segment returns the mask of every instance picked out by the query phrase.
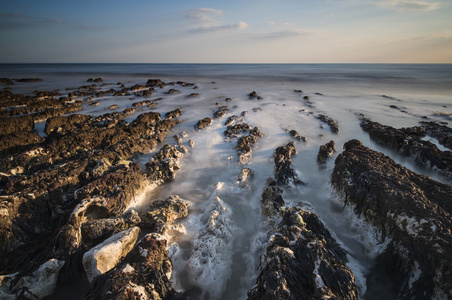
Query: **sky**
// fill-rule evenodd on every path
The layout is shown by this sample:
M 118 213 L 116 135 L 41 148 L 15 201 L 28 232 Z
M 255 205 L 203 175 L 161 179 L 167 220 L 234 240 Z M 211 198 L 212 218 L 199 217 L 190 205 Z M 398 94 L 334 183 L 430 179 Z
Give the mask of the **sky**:
M 183 0 L 76 0 L 0 0 L 0 63 L 332 63 L 452 63 L 452 0 L 226 0 L 219 1 Z

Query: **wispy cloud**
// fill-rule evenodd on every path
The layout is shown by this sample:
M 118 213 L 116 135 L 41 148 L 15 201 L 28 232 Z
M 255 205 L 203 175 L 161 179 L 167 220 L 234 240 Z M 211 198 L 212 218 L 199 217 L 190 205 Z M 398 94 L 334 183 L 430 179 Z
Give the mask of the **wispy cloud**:
M 262 33 L 258 33 L 254 34 L 254 37 L 260 39 L 284 39 L 282 38 L 301 36 L 312 34 L 314 32 L 307 30 L 294 29 L 290 30 L 283 30 L 270 32 Z
M 101 28 L 97 26 L 93 26 L 82 24 L 80 24 L 56 18 L 52 19 L 39 19 L 29 15 L 22 14 L 4 13 L 0 13 L 0 30 L 16 30 L 34 28 L 44 27 L 49 26 L 63 26 L 68 27 L 73 29 L 84 30 L 100 30 Z
M 183 12 L 185 17 L 191 24 L 188 26 L 192 29 L 187 30 L 187 32 L 192 33 L 197 33 L 220 32 L 234 30 L 242 30 L 247 28 L 248 24 L 244 22 L 240 22 L 232 24 L 223 25 L 222 22 L 217 19 L 225 13 L 221 10 L 214 9 L 208 8 L 198 8 Z
M 224 11 L 215 9 L 207 8 L 198 8 L 196 9 L 189 10 L 184 13 L 184 16 L 189 20 L 195 23 L 199 26 L 203 27 L 214 26 L 218 24 L 220 22 L 215 18 L 222 15 L 223 15 Z
M 394 10 L 401 11 L 429 11 L 439 9 L 440 3 L 438 2 L 420 1 L 416 0 L 387 0 L 389 1 L 384 1 L 376 2 L 376 4 L 382 7 Z
M 226 25 L 212 26 L 208 26 L 200 27 L 188 30 L 188 32 L 196 33 L 211 32 L 219 32 L 233 30 L 242 30 L 247 28 L 248 24 L 244 22 L 240 22 L 238 23 Z

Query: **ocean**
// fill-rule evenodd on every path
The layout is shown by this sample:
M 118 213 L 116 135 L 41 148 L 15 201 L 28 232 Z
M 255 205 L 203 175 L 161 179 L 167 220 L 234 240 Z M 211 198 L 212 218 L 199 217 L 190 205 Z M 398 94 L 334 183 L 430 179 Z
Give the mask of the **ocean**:
M 155 91 L 149 99 L 165 98 L 153 108 L 143 107 L 125 120 L 130 121 L 140 114 L 151 110 L 164 114 L 176 108 L 182 108 L 181 123 L 172 130 L 175 135 L 185 131 L 196 146 L 185 157 L 174 181 L 150 191 L 136 204 L 136 209 L 143 211 L 152 200 L 177 195 L 192 203 L 189 215 L 182 223 L 186 229 L 186 234 L 175 236 L 170 251 L 174 267 L 172 280 L 176 289 L 187 291 L 191 299 L 244 299 L 248 290 L 253 287 L 259 271 L 259 261 L 271 230 L 260 213 L 260 199 L 267 178 L 273 176 L 273 154 L 276 148 L 294 140 L 287 132 L 293 129 L 306 138 L 306 142 L 296 141 L 297 154 L 292 160 L 293 167 L 305 185 L 291 185 L 283 188 L 286 205 L 300 206 L 317 214 L 338 241 L 349 253 L 349 266 L 355 274 L 361 298 L 366 298 L 366 291 L 374 293 L 385 286 L 367 286 L 366 275 L 375 262 L 375 256 L 382 247 L 372 229 L 364 224 L 350 209 L 346 208 L 331 186 L 330 179 L 335 157 L 342 151 L 343 144 L 352 139 L 359 139 L 365 145 L 390 156 L 399 163 L 416 172 L 450 184 L 449 180 L 431 170 L 418 166 L 410 159 L 375 143 L 359 126 L 359 117 L 363 115 L 372 120 L 398 128 L 419 125 L 420 121 L 427 120 L 451 124 L 452 120 L 452 65 L 448 64 L 0 64 L 0 78 L 43 78 L 41 82 L 16 83 L 10 87 L 14 93 L 32 94 L 36 91 L 59 90 L 62 95 L 87 83 L 88 78 L 103 78 L 102 89 L 118 88 L 118 81 L 128 87 L 137 84 L 145 84 L 150 78 L 159 78 L 165 82 L 180 81 L 192 82 L 199 87 L 196 91 L 188 87 L 166 87 Z M 225 120 L 228 116 L 239 115 L 244 111 L 248 111 L 244 121 L 258 128 L 264 134 L 255 147 L 250 161 L 244 166 L 238 163 L 234 142 L 224 141 Z M 200 238 L 206 229 L 206 217 L 217 196 L 230 213 L 223 223 L 229 234 L 224 236 L 220 248 L 216 247 L 200 265 L 191 263 L 197 248 L 194 241 Z M 140 99 L 127 96 L 115 97 L 109 95 L 99 98 L 99 106 L 91 106 L 84 102 L 84 109 L 78 112 L 95 116 L 111 112 L 108 108 L 113 104 L 118 104 L 118 111 L 124 110 Z M 319 166 L 316 160 L 319 146 L 335 140 L 336 152 L 325 166 Z M 230 111 L 223 117 L 214 120 L 211 126 L 199 131 L 193 129 L 197 121 L 205 117 L 211 117 L 220 105 L 226 105 Z M 237 176 L 243 167 L 252 169 L 254 174 L 251 184 L 245 189 L 237 184 Z M 332 133 L 327 125 L 314 118 L 320 114 L 327 115 L 338 123 L 340 130 L 339 134 Z M 143 166 L 161 146 L 153 151 L 135 156 L 134 160 Z M 254 90 L 262 100 L 250 100 L 247 95 Z M 44 123 L 36 123 L 36 130 L 44 136 Z M 164 143 L 176 144 L 173 134 L 169 134 Z M 164 94 L 170 88 L 176 88 L 181 92 L 173 95 Z M 428 137 L 443 150 L 447 150 L 433 138 Z M 200 94 L 195 97 L 186 98 L 193 92 Z

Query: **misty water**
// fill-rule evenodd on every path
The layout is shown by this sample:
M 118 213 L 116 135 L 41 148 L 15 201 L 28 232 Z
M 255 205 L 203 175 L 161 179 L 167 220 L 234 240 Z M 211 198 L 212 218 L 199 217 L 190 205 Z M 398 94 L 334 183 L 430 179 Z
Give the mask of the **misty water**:
M 287 206 L 298 206 L 316 213 L 337 240 L 348 253 L 348 265 L 355 275 L 361 299 L 367 290 L 366 275 L 374 263 L 374 257 L 382 247 L 370 226 L 365 225 L 343 202 L 330 185 L 330 177 L 334 167 L 334 160 L 341 151 L 344 144 L 351 139 L 359 139 L 365 145 L 390 156 L 399 163 L 416 172 L 446 183 L 451 183 L 431 170 L 418 166 L 411 160 L 372 141 L 359 125 L 359 116 L 363 115 L 375 121 L 398 128 L 418 125 L 427 118 L 439 122 L 452 122 L 452 65 L 151 65 L 1 65 L 0 77 L 18 78 L 27 77 L 40 77 L 45 81 L 33 83 L 18 83 L 11 87 L 14 93 L 30 93 L 36 90 L 56 90 L 66 94 L 65 89 L 85 85 L 88 78 L 103 77 L 102 89 L 118 88 L 117 81 L 129 87 L 135 84 L 145 84 L 149 78 L 159 78 L 166 82 L 179 81 L 194 82 L 200 89 L 175 85 L 156 89 L 149 99 L 165 98 L 151 108 L 143 107 L 125 120 L 130 121 L 143 112 L 154 111 L 163 114 L 177 108 L 182 108 L 181 121 L 166 138 L 165 143 L 177 144 L 173 136 L 184 132 L 189 136 L 182 140 L 190 151 L 183 159 L 174 181 L 155 188 L 147 193 L 140 202 L 135 203 L 136 209 L 143 211 L 152 200 L 176 195 L 191 202 L 189 216 L 180 222 L 186 229 L 186 233 L 173 236 L 169 249 L 174 268 L 172 279 L 175 289 L 186 292 L 190 299 L 244 299 L 255 283 L 259 270 L 259 258 L 263 253 L 269 236 L 274 229 L 266 223 L 260 211 L 261 195 L 267 178 L 274 175 L 273 154 L 276 148 L 294 140 L 298 153 L 292 160 L 292 165 L 304 184 L 283 186 L 283 196 Z M 237 140 L 227 141 L 223 133 L 226 129 L 224 123 L 229 116 L 239 115 L 244 111 L 248 111 L 242 121 L 257 128 L 265 135 L 258 142 L 248 163 L 243 165 L 238 162 L 235 146 Z M 144 99 L 131 96 L 114 97 L 110 95 L 94 99 L 100 101 L 99 106 L 89 106 L 85 101 L 83 111 L 76 112 L 95 116 L 111 112 L 107 107 L 116 103 L 121 111 Z M 216 239 L 201 240 L 206 233 L 206 220 L 212 206 L 219 203 L 227 209 L 221 228 L 224 234 Z M 227 106 L 229 111 L 224 117 L 214 120 L 211 126 L 201 130 L 193 130 L 197 120 L 212 116 L 219 107 L 217 102 Z M 336 153 L 323 167 L 317 163 L 318 147 L 330 141 L 336 142 Z M 336 121 L 340 129 L 339 134 L 333 134 L 327 125 L 314 117 L 322 113 Z M 248 186 L 237 183 L 237 176 L 244 167 L 252 169 L 254 175 Z M 137 155 L 133 158 L 142 167 L 163 144 L 149 153 Z M 212 242 L 208 252 L 196 253 L 198 240 Z M 307 139 L 306 143 L 290 137 L 288 130 L 295 130 Z M 247 95 L 254 90 L 263 100 L 250 100 Z M 181 92 L 173 95 L 164 94 L 172 87 Z M 35 128 L 43 135 L 44 123 L 38 123 Z M 187 145 L 189 139 L 195 143 L 194 149 Z M 195 97 L 186 97 L 195 92 L 200 94 Z

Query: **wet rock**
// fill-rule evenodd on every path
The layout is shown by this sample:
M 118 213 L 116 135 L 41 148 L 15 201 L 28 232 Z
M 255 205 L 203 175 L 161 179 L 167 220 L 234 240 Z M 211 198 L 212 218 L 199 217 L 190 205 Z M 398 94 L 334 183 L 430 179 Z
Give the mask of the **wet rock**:
M 212 119 L 208 117 L 207 117 L 203 119 L 198 121 L 195 126 L 195 129 L 202 129 L 211 125 L 212 121 Z
M 12 85 L 14 84 L 13 81 L 7 78 L 0 78 L 0 82 L 1 84 Z
M 252 128 L 247 136 L 243 136 L 238 139 L 237 143 L 235 148 L 236 148 L 240 164 L 244 164 L 248 162 L 252 154 L 252 148 L 263 135 L 259 130 L 257 127 Z
M 221 106 L 218 110 L 214 112 L 214 118 L 220 118 L 224 116 L 229 110 L 228 110 L 227 106 Z
M 248 132 L 251 128 L 247 123 L 239 123 L 237 124 L 228 126 L 226 131 L 224 131 L 224 135 L 227 137 L 231 139 L 233 139 L 244 133 Z
M 171 89 L 166 92 L 165 93 L 165 94 L 172 95 L 180 93 L 180 91 L 175 89 Z
M 322 145 L 320 146 L 319 151 L 317 157 L 317 161 L 322 164 L 325 164 L 328 158 L 332 157 L 335 151 L 335 142 L 333 141 L 331 141 L 324 145 Z
M 226 281 L 220 282 L 216 279 L 216 274 L 220 274 L 227 277 L 231 272 L 231 263 L 230 257 L 232 249 L 231 239 L 234 231 L 234 228 L 231 222 L 231 211 L 223 202 L 220 198 L 216 197 L 212 204 L 203 216 L 202 222 L 205 227 L 202 229 L 194 241 L 193 252 L 188 261 L 189 271 L 194 281 L 204 290 L 210 290 L 210 297 L 216 299 L 220 297 L 226 287 Z
M 92 117 L 88 115 L 74 114 L 69 116 L 58 116 L 52 117 L 47 119 L 44 131 L 48 135 L 57 128 L 59 133 L 62 133 L 75 130 L 79 128 Z
M 138 238 L 140 230 L 137 226 L 133 228 L 120 232 L 112 236 L 83 255 L 83 264 L 89 281 L 92 282 L 94 278 L 112 269 L 123 258 L 130 252 Z
M 150 206 L 148 210 L 140 215 L 141 217 L 141 221 L 140 226 L 148 228 L 153 232 L 157 232 L 170 238 L 170 234 L 174 232 L 176 227 L 172 224 L 177 220 L 188 216 L 188 209 L 190 205 L 190 202 L 180 199 L 179 196 L 174 195 L 164 200 L 159 199 L 154 201 Z
M 325 115 L 321 114 L 315 117 L 323 122 L 328 124 L 332 132 L 338 134 L 339 132 L 339 127 L 337 123 L 332 119 Z
M 372 139 L 381 144 L 389 147 L 403 154 L 412 158 L 417 163 L 432 168 L 442 175 L 446 177 L 452 178 L 452 151 L 440 151 L 433 143 L 419 139 L 425 134 L 422 128 L 417 127 L 409 129 L 405 128 L 400 129 L 396 129 L 390 126 L 386 126 L 369 120 L 364 117 L 361 121 L 361 127 L 367 132 Z
M 154 232 L 143 237 L 120 263 L 115 268 L 104 274 L 97 277 L 91 284 L 87 296 L 88 300 L 102 299 L 176 299 L 177 293 L 173 290 L 169 278 L 172 271 L 172 264 L 168 257 L 167 244 L 167 239 L 161 235 Z
M 267 187 L 263 191 L 261 198 L 261 212 L 263 216 L 270 217 L 275 216 L 278 214 L 281 207 L 284 206 L 284 200 L 282 196 L 283 190 L 279 187 L 278 187 L 276 182 L 272 177 L 267 180 Z
M 97 78 L 92 81 L 94 82 L 103 82 L 103 79 L 101 78 Z
M 146 84 L 146 85 L 151 86 L 158 86 L 164 84 L 164 82 L 162 80 L 158 79 L 149 79 Z
M 81 229 L 81 235 L 84 247 L 91 248 L 101 243 L 108 238 L 114 234 L 140 224 L 141 220 L 137 212 L 133 210 L 129 210 L 122 215 L 118 217 L 109 218 L 101 219 L 96 219 L 88 221 L 82 224 Z
M 18 151 L 24 151 L 35 145 L 40 144 L 43 140 L 37 132 L 33 130 L 34 131 L 28 131 L 16 132 L 5 135 L 0 135 L 0 157 L 10 156 L 11 153 Z
M 165 114 L 165 118 L 168 119 L 178 118 L 182 113 L 182 110 L 178 108 L 178 109 L 173 110 Z
M 301 183 L 295 171 L 291 165 L 291 159 L 292 155 L 296 155 L 297 151 L 295 148 L 295 142 L 291 142 L 284 146 L 278 147 L 275 151 L 274 155 L 275 169 L 275 178 L 278 184 L 283 184 L 285 185 L 291 182 L 296 184 Z
M 183 155 L 188 152 L 186 148 L 182 145 L 178 145 L 174 147 L 167 144 L 161 148 L 159 152 L 155 154 L 151 160 L 146 164 L 146 170 L 147 174 L 151 181 L 158 183 L 172 181 L 175 177 L 175 171 L 180 169 L 180 161 Z
M 440 144 L 452 150 L 452 128 L 432 122 L 421 122 L 422 127 L 426 129 L 425 130 L 428 134 L 429 135 L 437 139 Z
M 417 174 L 396 163 L 389 157 L 363 146 L 359 140 L 351 140 L 344 145 L 344 151 L 337 157 L 332 175 L 333 186 L 344 196 L 346 204 L 352 206 L 357 214 L 361 216 L 365 221 L 373 225 L 381 237 L 382 241 L 387 240 L 388 247 L 381 251 L 377 259 L 380 266 L 384 266 L 384 276 L 388 276 L 395 298 L 447 298 L 451 296 L 452 284 L 452 274 L 449 270 L 452 262 L 452 235 L 450 229 L 452 225 L 452 186 L 437 182 L 428 177 Z
M 19 79 L 15 79 L 16 82 L 40 82 L 44 80 L 40 78 L 21 78 Z
M 252 169 L 248 168 L 243 168 L 240 172 L 238 176 L 236 182 L 239 187 L 244 189 L 247 190 L 251 189 L 250 184 L 250 182 L 254 175 L 254 171 Z
M 271 236 L 261 261 L 261 267 L 256 286 L 248 292 L 248 299 L 354 299 L 358 299 L 354 275 L 346 265 L 346 253 L 337 243 L 314 213 L 305 211 L 297 207 L 285 208 L 282 212 L 282 220 L 277 227 L 277 232 Z
M 10 134 L 16 132 L 26 131 L 30 131 L 34 129 L 34 120 L 32 116 L 20 116 L 18 117 L 17 117 L 0 118 L 0 135 L 5 135 Z
M 17 282 L 16 278 L 17 274 L 2 276 L 0 276 L 0 298 L 5 299 L 31 299 L 33 300 L 44 299 L 52 294 L 56 287 L 59 273 L 65 262 L 63 261 L 52 259 L 43 264 L 35 271 L 28 276 L 21 277 Z
M 260 100 L 263 98 L 257 94 L 256 91 L 254 91 L 249 94 L 248 95 L 249 99 L 254 99 L 258 98 L 256 99 Z
M 187 98 L 190 98 L 199 96 L 199 94 L 197 93 L 192 93 L 188 95 L 187 94 Z

